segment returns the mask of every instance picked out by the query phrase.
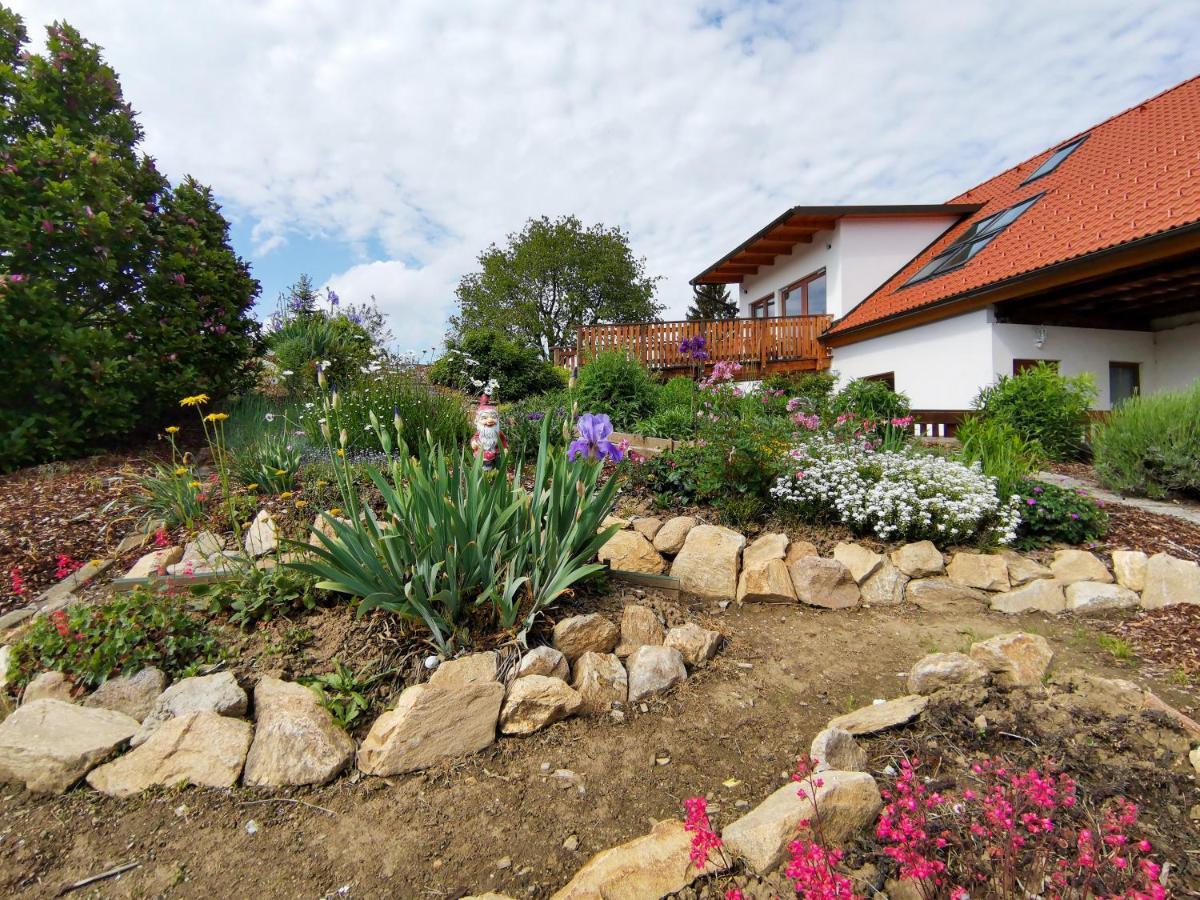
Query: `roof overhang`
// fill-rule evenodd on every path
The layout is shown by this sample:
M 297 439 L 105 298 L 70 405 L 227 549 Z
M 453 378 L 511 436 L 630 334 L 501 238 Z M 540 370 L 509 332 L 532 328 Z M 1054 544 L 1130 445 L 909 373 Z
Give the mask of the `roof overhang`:
M 760 267 L 773 265 L 777 257 L 790 255 L 798 244 L 812 242 L 816 233 L 834 228 L 838 219 L 849 217 L 891 217 L 902 218 L 940 216 L 963 216 L 978 211 L 982 204 L 928 204 L 922 205 L 806 206 L 792 207 L 740 245 L 691 280 L 691 285 L 741 283 L 747 275 L 756 275 Z

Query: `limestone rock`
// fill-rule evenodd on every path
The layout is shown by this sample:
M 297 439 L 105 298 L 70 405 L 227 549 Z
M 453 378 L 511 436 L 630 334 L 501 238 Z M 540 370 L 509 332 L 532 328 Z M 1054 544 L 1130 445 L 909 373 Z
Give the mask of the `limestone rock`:
M 732 600 L 736 596 L 740 556 L 747 539 L 742 534 L 720 526 L 698 525 L 688 532 L 683 548 L 676 557 L 671 569 L 671 575 L 680 579 L 681 589 L 705 599 L 714 600 Z
M 559 678 L 566 680 L 569 676 L 569 665 L 565 657 L 561 652 L 550 646 L 540 646 L 527 652 L 522 658 L 518 666 L 516 674 L 517 679 L 529 675 L 540 675 Z
M 924 578 L 942 575 L 946 569 L 942 554 L 930 540 L 908 543 L 890 554 L 891 562 L 904 574 L 912 578 Z
M 786 534 L 778 533 L 764 533 L 746 546 L 743 552 L 742 567 L 746 569 L 760 568 L 772 560 L 784 560 L 789 542 Z
M 1003 550 L 1000 555 L 1005 559 L 1008 565 L 1009 581 L 1014 588 L 1038 579 L 1053 578 L 1052 570 L 1038 562 L 1012 550 Z
M 809 605 L 833 609 L 842 609 L 857 606 L 860 600 L 860 590 L 847 567 L 836 560 L 807 556 L 796 561 L 790 569 L 790 575 L 799 601 Z
M 989 591 L 1005 591 L 1009 589 L 1007 561 L 1001 555 L 960 552 L 955 554 L 946 570 L 951 580 L 968 587 Z
M 794 563 L 802 559 L 810 557 L 820 557 L 819 552 L 814 544 L 808 541 L 801 540 L 799 541 L 793 541 L 789 544 L 785 555 L 784 560 L 790 571 Z
M 182 783 L 218 788 L 230 788 L 235 785 L 243 767 L 254 731 L 250 723 L 209 712 L 196 712 L 176 717 L 163 724 L 139 747 L 113 761 L 94 770 L 87 777 L 88 785 L 101 792 L 116 797 L 129 797 L 155 785 L 174 786 Z
M 126 741 L 138 729 L 137 721 L 128 716 L 111 710 L 86 708 L 52 699 L 43 699 L 22 705 L 0 723 L 0 782 L 23 783 L 29 791 L 43 793 L 62 793 Z
M 393 775 L 422 769 L 446 759 L 478 752 L 494 742 L 497 722 L 505 691 L 497 681 L 450 687 L 439 687 L 427 683 L 411 686 L 402 692 L 395 708 L 382 714 L 373 724 L 358 752 L 358 766 L 366 774 Z
M 355 742 L 334 720 L 331 714 L 321 706 L 315 693 L 303 685 L 263 676 L 254 690 L 256 728 L 245 766 L 245 784 L 255 786 L 274 786 L 324 784 L 342 771 L 353 758 Z
M 994 595 L 991 600 L 991 608 L 996 611 L 1012 614 L 1035 610 L 1053 614 L 1061 612 L 1067 607 L 1062 584 L 1055 579 L 1036 579 L 1008 592 Z
M 1179 559 L 1162 552 L 1152 555 L 1147 562 L 1145 574 L 1145 583 L 1141 599 L 1142 606 L 1147 609 L 1156 609 L 1181 603 L 1200 604 L 1200 565 L 1193 561 Z
M 337 536 L 334 528 L 326 514 L 318 514 L 314 519 L 310 528 L 308 544 L 313 547 L 327 549 L 327 544 L 320 539 L 322 535 L 331 540 L 336 541 Z M 349 525 L 351 520 L 345 517 L 333 517 L 340 523 Z
M 582 696 L 560 679 L 537 674 L 515 679 L 509 687 L 500 714 L 500 729 L 503 734 L 526 736 L 576 713 L 582 705 Z
M 984 681 L 988 678 L 988 671 L 982 664 L 963 653 L 951 652 L 929 654 L 916 663 L 910 671 L 908 679 L 908 689 L 912 694 L 929 695 L 945 687 L 961 684 L 969 684 Z
M 157 698 L 166 689 L 167 679 L 162 671 L 154 667 L 148 667 L 131 676 L 123 676 L 110 679 L 101 684 L 94 692 L 82 701 L 84 707 L 103 708 L 121 712 L 141 722 L 149 715 Z
M 814 818 L 814 798 L 799 796 L 800 788 L 815 795 L 816 806 L 820 811 L 822 834 L 829 847 L 837 847 L 873 823 L 882 806 L 882 799 L 874 779 L 867 773 L 829 770 L 821 773 L 822 786 L 785 784 L 770 795 L 757 807 L 724 828 L 721 836 L 726 850 L 745 860 L 753 871 L 762 874 L 772 871 L 784 860 L 791 842 L 810 833 L 800 822 Z
M 667 820 L 656 824 L 649 834 L 600 852 L 585 864 L 566 885 L 553 895 L 552 900 L 640 900 L 644 898 L 660 898 L 679 892 L 701 875 L 723 871 L 720 853 L 710 853 L 705 869 L 699 870 L 690 860 L 692 836 L 679 821 Z
M 608 562 L 611 568 L 621 570 L 649 574 L 663 574 L 667 568 L 666 561 L 645 536 L 636 530 L 623 530 L 615 533 L 598 551 L 599 562 Z
M 278 527 L 273 517 L 269 511 L 264 509 L 259 511 L 246 532 L 244 539 L 244 547 L 248 556 L 255 557 L 274 552 L 278 546 Z
M 861 584 L 862 602 L 877 606 L 890 605 L 898 605 L 904 601 L 905 589 L 910 578 L 886 558 L 881 566 Z
M 202 563 L 212 556 L 222 553 L 225 549 L 225 543 L 222 537 L 211 531 L 200 531 L 193 540 L 186 543 L 180 562 Z
M 663 524 L 662 519 L 655 517 L 639 517 L 632 521 L 632 528 L 646 538 L 647 541 L 653 541 L 658 532 L 662 528 Z
M 954 581 L 947 577 L 936 577 L 909 581 L 905 590 L 905 600 L 924 610 L 941 614 L 954 614 L 963 612 L 979 611 L 990 601 L 990 595 L 977 589 L 971 588 Z
M 41 673 L 32 679 L 27 685 L 22 696 L 22 704 L 42 699 L 51 699 L 69 703 L 73 702 L 72 693 L 72 684 L 63 672 L 55 671 Z
M 1123 587 L 1133 591 L 1140 592 L 1145 589 L 1145 582 L 1148 559 L 1148 555 L 1142 551 L 1114 550 L 1111 555 L 1116 583 Z
M 739 577 L 736 598 L 739 602 L 796 602 L 797 596 L 787 565 L 782 558 L 771 558 L 753 567 L 745 566 Z
M 630 520 L 609 514 L 603 519 L 598 529 L 598 532 L 615 525 L 620 529 L 628 529 L 630 526 Z
M 1066 590 L 1066 609 L 1078 613 L 1092 613 L 1115 609 L 1132 608 L 1138 606 L 1139 600 L 1137 593 L 1118 584 L 1113 584 L 1081 581 L 1070 584 Z
M 615 651 L 616 655 L 621 658 L 627 657 L 639 647 L 645 645 L 662 645 L 664 637 L 663 628 L 655 612 L 647 607 L 635 604 L 628 604 L 623 609 L 620 627 L 620 638 Z
M 139 558 L 123 577 L 127 579 L 134 578 L 148 578 L 156 575 L 166 570 L 168 566 L 177 562 L 182 558 L 183 548 L 178 546 L 172 546 L 152 551 Z
M 581 697 L 582 703 L 579 712 L 584 715 L 605 715 L 612 709 L 614 704 L 624 705 L 628 698 L 628 678 L 627 673 L 619 658 L 613 654 L 587 652 L 575 662 L 572 686 Z
M 920 695 L 907 695 L 880 703 L 874 703 L 833 719 L 827 724 L 827 728 L 839 728 L 853 735 L 862 735 L 875 733 L 910 722 L 923 712 L 928 703 L 928 698 Z
M 680 516 L 667 520 L 652 539 L 655 549 L 662 553 L 676 554 L 683 548 L 688 534 L 695 526 L 699 524 L 696 518 L 689 516 Z
M 669 631 L 664 642 L 664 646 L 678 651 L 687 666 L 694 668 L 703 666 L 716 655 L 722 637 L 720 632 L 706 629 L 695 623 L 688 623 L 673 628 Z
M 1065 549 L 1056 551 L 1050 566 L 1056 580 L 1065 585 L 1081 581 L 1089 581 L 1105 583 L 1111 583 L 1113 578 L 1099 558 L 1087 551 L 1075 549 Z
M 498 660 L 496 652 L 489 651 L 472 654 L 443 662 L 435 669 L 428 683 L 443 687 L 454 687 L 468 684 L 496 682 Z
M 817 734 L 810 745 L 809 756 L 817 762 L 814 770 L 821 772 L 828 770 L 852 772 L 857 771 L 867 771 L 868 759 L 864 750 L 860 747 L 852 734 L 840 728 L 826 728 Z
M 194 712 L 209 711 L 226 716 L 237 717 L 245 714 L 249 699 L 230 672 L 222 672 L 212 675 L 182 679 L 158 696 L 152 708 L 131 740 L 131 745 L 135 747 L 142 743 L 164 722 L 174 717 Z
M 629 691 L 629 702 L 634 703 L 661 693 L 686 680 L 687 673 L 682 655 L 674 648 L 662 646 L 642 646 L 627 659 Z
M 620 633 L 618 627 L 600 614 L 593 613 L 570 617 L 555 624 L 553 631 L 553 646 L 565 655 L 569 662 L 573 662 L 586 652 L 609 653 L 616 647 Z
M 990 639 L 972 644 L 969 655 L 989 670 L 995 683 L 1005 686 L 1032 686 L 1040 683 L 1053 659 L 1053 651 L 1046 639 L 1038 635 L 1017 632 L 998 635 Z
M 1191 751 L 1189 755 L 1189 760 L 1198 775 L 1200 775 L 1200 745 Z
M 883 563 L 884 557 L 856 543 L 841 542 L 836 545 L 833 552 L 833 558 L 845 565 L 855 580 L 860 585 L 878 570 Z

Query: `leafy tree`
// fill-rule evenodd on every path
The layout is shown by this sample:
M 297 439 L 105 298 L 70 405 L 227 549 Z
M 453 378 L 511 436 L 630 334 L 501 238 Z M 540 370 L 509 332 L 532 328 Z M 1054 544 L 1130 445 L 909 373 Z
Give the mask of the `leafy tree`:
M 498 329 L 474 329 L 447 341 L 447 352 L 432 365 L 429 378 L 435 383 L 456 387 L 474 395 L 481 393 L 490 381 L 496 384 L 492 399 L 505 402 L 519 401 L 529 396 L 563 388 L 565 381 L 563 371 L 542 358 L 535 348 L 520 343 Z
M 581 325 L 655 320 L 664 308 L 655 299 L 657 278 L 645 275 L 645 260 L 634 257 L 625 232 L 598 224 L 585 228 L 577 217 L 567 216 L 552 221 L 546 217 L 529 220 L 521 232 L 509 235 L 506 247 L 491 246 L 478 257 L 479 271 L 463 276 L 456 290 L 460 310 L 450 321 L 456 335 L 481 327 L 499 328 L 519 341 L 537 348 L 544 358 L 549 358 L 551 347 L 574 344 L 574 330 Z
M 727 286 L 722 284 L 702 284 L 693 286 L 693 303 L 687 311 L 687 320 L 715 320 L 736 318 L 738 314 L 738 305 L 736 300 L 732 299 Z
M 23 49 L 28 37 L 20 17 L 0 4 L 0 302 L 0 434 L 0 469 L 81 452 L 155 421 L 185 393 L 206 392 L 216 396 L 237 388 L 247 375 L 242 362 L 254 346 L 255 327 L 246 316 L 259 287 L 227 244 L 227 227 L 208 191 L 189 179 L 173 192 L 150 158 L 137 149 L 143 134 L 100 50 L 65 23 L 48 26 L 46 54 L 33 56 Z

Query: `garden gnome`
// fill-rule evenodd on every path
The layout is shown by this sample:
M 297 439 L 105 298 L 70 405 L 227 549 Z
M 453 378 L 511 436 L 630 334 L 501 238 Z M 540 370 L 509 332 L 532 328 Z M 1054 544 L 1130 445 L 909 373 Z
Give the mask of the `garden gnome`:
M 507 440 L 500 430 L 497 409 L 490 404 L 488 396 L 484 394 L 480 399 L 475 416 L 476 431 L 471 440 L 472 451 L 478 456 L 482 456 L 484 468 L 493 470 L 500 448 L 507 449 Z

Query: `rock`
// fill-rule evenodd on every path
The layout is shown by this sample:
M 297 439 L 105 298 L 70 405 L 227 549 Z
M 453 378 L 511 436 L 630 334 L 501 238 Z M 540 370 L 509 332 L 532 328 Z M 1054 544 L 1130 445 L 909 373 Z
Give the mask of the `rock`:
M 121 712 L 141 722 L 150 714 L 157 698 L 166 688 L 167 678 L 162 671 L 154 667 L 148 667 L 131 676 L 124 676 L 110 679 L 101 684 L 93 693 L 82 701 L 84 707 L 103 708 Z
M 314 519 L 310 528 L 308 542 L 309 546 L 327 549 L 327 544 L 321 539 L 321 535 L 332 541 L 337 541 L 337 534 L 327 514 L 318 514 Z M 335 517 L 336 521 L 349 526 L 351 521 L 348 517 Z
M 496 682 L 498 660 L 496 652 L 486 651 L 442 662 L 434 671 L 429 679 L 429 683 L 441 687 L 455 687 L 470 684 Z
M 747 540 L 742 534 L 720 526 L 700 525 L 691 529 L 671 568 L 671 575 L 679 579 L 681 589 L 705 599 L 714 600 L 734 599 L 737 588 L 740 554 Z
M 904 545 L 890 554 L 891 561 L 903 574 L 913 578 L 923 578 L 942 575 L 946 569 L 942 554 L 931 541 L 925 540 Z
M 52 699 L 43 699 L 24 704 L 9 715 L 0 725 L 0 782 L 23 783 L 29 791 L 41 793 L 62 793 L 122 745 L 137 730 L 138 724 L 133 718 L 111 710 L 86 708 Z
M 1076 582 L 1069 585 L 1066 590 L 1066 608 L 1076 613 L 1092 613 L 1115 609 L 1132 608 L 1137 606 L 1139 602 L 1138 594 L 1134 591 L 1116 584 L 1089 582 Z
M 630 655 L 639 647 L 645 645 L 662 645 L 664 637 L 663 628 L 655 612 L 647 607 L 629 603 L 623 609 L 620 627 L 620 637 L 615 652 L 618 657 L 624 658 Z
M 114 797 L 128 797 L 154 786 L 172 786 L 188 784 L 217 788 L 232 788 L 242 771 L 254 730 L 250 723 L 209 712 L 195 712 L 176 717 L 163 724 L 139 747 L 113 761 L 94 770 L 87 777 L 88 784 L 96 790 Z
M 969 655 L 988 669 L 996 683 L 1003 686 L 1030 686 L 1039 684 L 1053 660 L 1053 651 L 1046 639 L 1039 635 L 1017 632 L 1001 634 L 984 641 L 972 644 Z
M 358 753 L 358 766 L 364 773 L 387 776 L 418 770 L 445 760 L 478 752 L 494 742 L 497 722 L 505 691 L 498 681 L 450 687 L 438 687 L 427 683 L 411 686 L 402 692 L 395 708 L 382 714 L 373 724 Z
M 678 651 L 687 666 L 694 668 L 703 666 L 716 655 L 722 637 L 720 632 L 706 629 L 694 623 L 687 624 L 673 628 L 669 631 L 664 642 L 664 646 Z
M 509 687 L 500 714 L 500 729 L 502 733 L 512 735 L 524 735 L 533 733 L 576 713 L 582 705 L 582 697 L 562 679 L 538 675 L 531 675 L 516 679 Z
M 9 680 L 9 670 L 12 663 L 12 650 L 10 645 L 4 645 L 0 647 L 0 688 L 6 687 Z M 6 693 L 0 689 L 0 694 Z
M 246 762 L 244 782 L 252 786 L 322 785 L 340 773 L 350 763 L 355 751 L 355 742 L 334 720 L 331 714 L 321 706 L 315 693 L 307 687 L 270 677 L 262 677 L 255 688 L 254 697 L 256 727 Z
M 523 656 L 518 666 L 516 674 L 517 679 L 528 675 L 540 675 L 559 678 L 566 680 L 569 676 L 569 665 L 565 657 L 561 652 L 550 646 L 540 646 L 529 651 Z
M 1062 691 L 1054 696 L 1055 704 L 1073 709 L 1081 708 L 1093 713 L 1109 717 L 1118 714 L 1151 713 L 1166 716 L 1176 729 L 1183 732 L 1193 740 L 1200 739 L 1200 724 L 1163 701 L 1155 694 L 1128 680 L 1106 678 L 1080 670 L 1073 670 L 1063 675 L 1054 677 L 1051 682 Z M 1186 752 L 1186 743 L 1180 752 Z
M 976 683 L 987 680 L 989 672 L 982 664 L 963 653 L 951 652 L 929 654 L 917 662 L 910 671 L 908 678 L 908 689 L 912 694 L 929 695 L 947 686 Z
M 152 577 L 166 571 L 167 567 L 179 561 L 183 553 L 183 548 L 178 546 L 173 546 L 152 551 L 139 558 L 123 577 L 127 579 L 137 578 L 142 579 Z
M 1189 755 L 1189 760 L 1198 775 L 1200 775 L 1200 745 L 1191 751 Z
M 653 540 L 654 548 L 662 553 L 677 554 L 684 546 L 688 533 L 699 523 L 696 518 L 689 516 L 679 516 L 666 521 L 656 534 Z
M 648 541 L 653 541 L 658 532 L 663 526 L 662 520 L 656 517 L 638 517 L 632 523 L 632 528 L 643 536 Z
M 1065 586 L 1080 581 L 1091 581 L 1111 584 L 1113 578 L 1099 558 L 1087 551 L 1075 549 L 1064 549 L 1056 551 L 1050 567 L 1056 580 Z
M 868 759 L 864 750 L 860 747 L 852 734 L 840 728 L 826 728 L 817 734 L 810 745 L 809 756 L 816 761 L 815 771 L 822 772 L 827 770 L 844 771 L 867 771 Z
M 668 690 L 672 687 L 686 680 L 687 674 L 683 658 L 679 651 L 670 647 L 642 646 L 627 659 L 629 692 L 628 701 L 633 703 L 643 700 Z
M 1026 584 L 1037 579 L 1053 578 L 1053 573 L 1050 568 L 1039 563 L 1012 550 L 1004 550 L 999 554 L 1007 561 L 1010 584 L 1015 587 Z
M 1141 551 L 1115 550 L 1111 554 L 1115 579 L 1117 584 L 1132 591 L 1140 592 L 1144 590 L 1147 565 L 1149 558 L 1147 554 Z
M 874 779 L 865 772 L 830 771 L 820 773 L 821 785 L 788 783 L 778 789 L 752 810 L 723 829 L 721 836 L 726 850 L 745 860 L 755 873 L 765 874 L 773 870 L 786 858 L 789 844 L 799 837 L 810 836 L 809 828 L 800 824 L 815 815 L 813 798 L 800 796 L 800 790 L 813 794 L 820 813 L 822 836 L 827 846 L 833 848 L 842 844 L 873 823 L 882 806 L 882 799 Z
M 599 562 L 608 562 L 612 569 L 649 574 L 661 574 L 667 571 L 667 562 L 644 535 L 635 530 L 623 530 L 615 533 L 598 551 Z
M 73 702 L 72 693 L 72 684 L 62 672 L 57 671 L 41 672 L 27 684 L 22 696 L 22 704 L 42 699 L 51 699 L 69 703 Z
M 609 514 L 603 519 L 598 529 L 598 533 L 614 525 L 621 529 L 628 529 L 630 526 L 630 520 Z
M 1010 585 L 1006 560 L 1001 555 L 960 552 L 955 554 L 946 570 L 949 577 L 958 584 L 977 589 L 996 592 L 1008 590 Z
M 1038 579 L 1029 582 L 1022 586 L 1005 593 L 994 595 L 991 599 L 991 608 L 995 611 L 1012 614 L 1033 610 L 1041 611 L 1053 614 L 1061 612 L 1066 608 L 1063 586 L 1055 579 Z
M 259 511 L 246 532 L 244 539 L 244 546 L 246 554 L 251 557 L 258 557 L 275 551 L 278 546 L 278 527 L 273 517 L 269 511 L 264 509 Z
M 575 662 L 572 686 L 580 695 L 582 702 L 579 712 L 584 715 L 603 715 L 609 713 L 614 704 L 624 705 L 628 698 L 628 679 L 626 671 L 619 658 L 612 654 L 587 652 Z
M 787 535 L 780 533 L 764 533 L 746 546 L 743 552 L 742 565 L 743 570 L 763 567 L 771 560 L 784 560 L 789 542 Z
M 210 557 L 225 552 L 225 543 L 223 538 L 211 531 L 201 531 L 193 540 L 186 543 L 180 562 L 187 562 L 200 563 L 205 561 Z
M 182 679 L 158 696 L 152 708 L 131 740 L 131 745 L 135 747 L 142 743 L 164 722 L 174 717 L 194 712 L 209 711 L 226 716 L 237 717 L 245 714 L 249 699 L 230 672 L 222 672 L 212 675 Z
M 790 571 L 794 563 L 802 559 L 810 557 L 819 557 L 820 555 L 815 545 L 808 541 L 800 540 L 802 541 L 793 541 L 789 544 L 785 555 L 784 560 Z
M 908 723 L 920 715 L 928 704 L 928 698 L 920 695 L 907 695 L 898 698 L 866 706 L 844 715 L 836 717 L 828 722 L 826 728 L 839 728 L 853 735 L 873 734 L 894 727 Z
M 601 615 L 594 613 L 570 617 L 555 624 L 553 631 L 553 646 L 565 655 L 568 661 L 572 663 L 586 652 L 609 653 L 615 648 L 620 634 L 618 627 Z
M 833 559 L 845 565 L 857 583 L 861 584 L 869 577 L 876 572 L 883 563 L 884 557 L 856 543 L 840 542 L 835 547 L 833 553 Z
M 905 591 L 905 601 L 912 603 L 925 611 L 951 615 L 964 612 L 978 611 L 989 603 L 989 595 L 979 590 L 965 586 L 946 577 L 925 578 L 908 581 Z
M 900 605 L 905 599 L 905 588 L 910 578 L 886 558 L 881 566 L 861 584 L 861 594 L 862 602 L 874 605 Z
M 858 585 L 845 565 L 835 560 L 816 557 L 806 557 L 798 560 L 791 566 L 790 575 L 799 601 L 809 605 L 833 609 L 842 609 L 857 606 L 861 597 Z
M 1181 603 L 1200 604 L 1200 565 L 1193 561 L 1179 559 L 1164 553 L 1156 553 L 1146 562 L 1145 583 L 1141 599 L 1142 606 L 1147 609 L 1156 609 Z
M 753 567 L 744 567 L 739 577 L 736 598 L 739 603 L 750 602 L 796 602 L 796 592 L 787 566 L 782 558 L 773 558 Z
M 649 834 L 599 853 L 586 863 L 564 887 L 554 894 L 552 900 L 635 900 L 664 897 L 682 890 L 702 875 L 723 871 L 726 867 L 719 852 L 710 853 L 705 867 L 699 870 L 690 860 L 692 836 L 679 821 L 669 820 L 656 823 Z

